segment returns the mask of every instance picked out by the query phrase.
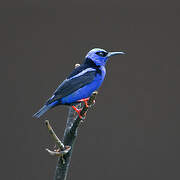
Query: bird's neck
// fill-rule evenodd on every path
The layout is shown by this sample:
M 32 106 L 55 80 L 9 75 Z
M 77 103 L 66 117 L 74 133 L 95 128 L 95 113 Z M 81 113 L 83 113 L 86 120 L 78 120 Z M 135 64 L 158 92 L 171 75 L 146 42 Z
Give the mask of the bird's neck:
M 90 58 L 86 58 L 84 64 L 87 68 L 88 67 L 96 69 L 96 72 L 101 75 L 104 74 L 103 76 L 106 74 L 106 70 L 104 65 L 100 66 L 101 65 L 96 65 Z
M 89 67 L 96 68 L 94 69 L 100 68 L 100 66 L 95 64 L 96 63 L 92 62 L 94 61 L 89 58 L 86 58 L 84 64 L 88 66 Z

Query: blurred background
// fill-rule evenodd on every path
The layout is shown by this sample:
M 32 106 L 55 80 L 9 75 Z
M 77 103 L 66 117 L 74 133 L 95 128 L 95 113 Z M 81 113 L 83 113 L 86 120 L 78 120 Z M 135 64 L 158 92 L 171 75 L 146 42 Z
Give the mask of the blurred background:
M 70 1 L 44 0 L 21 0 L 11 1 L 0 1 L 0 55 L 2 72 L 6 73 L 0 77 L 6 80 L 1 83 L 2 100 L 1 105 L 1 179 L 10 179 L 21 180 L 40 179 L 49 180 L 53 177 L 57 159 L 48 155 L 44 148 L 53 148 L 54 144 L 44 124 L 44 119 L 49 119 L 59 137 L 63 136 L 68 108 L 63 106 L 50 111 L 39 120 L 33 119 L 32 116 L 51 95 L 56 88 L 72 70 L 75 64 L 82 62 L 87 52 L 94 47 L 98 47 L 113 51 L 125 51 L 128 55 L 122 56 L 116 56 L 110 59 L 107 65 L 107 75 L 102 87 L 100 88 L 96 104 L 89 112 L 84 124 L 80 128 L 74 150 L 69 172 L 68 179 L 90 180 L 95 179 L 150 180 L 171 179 L 176 180 L 180 179 L 179 168 L 179 110 L 180 88 L 179 84 L 180 12 L 180 5 L 174 1 L 167 3 L 163 1 L 129 1 L 113 0 L 109 1 L 95 0 L 88 1 L 82 0 Z

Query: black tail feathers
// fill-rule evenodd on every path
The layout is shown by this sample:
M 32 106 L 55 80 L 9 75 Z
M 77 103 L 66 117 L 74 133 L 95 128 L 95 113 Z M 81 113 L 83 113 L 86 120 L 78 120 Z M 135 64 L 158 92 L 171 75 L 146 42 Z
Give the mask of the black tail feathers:
M 40 117 L 52 107 L 49 105 L 44 105 L 40 110 L 33 115 L 33 117 L 38 118 Z

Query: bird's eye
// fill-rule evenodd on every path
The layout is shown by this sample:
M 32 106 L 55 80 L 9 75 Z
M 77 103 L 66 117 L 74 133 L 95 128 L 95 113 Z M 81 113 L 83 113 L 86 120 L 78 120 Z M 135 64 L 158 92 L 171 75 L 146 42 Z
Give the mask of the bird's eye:
M 96 54 L 102 57 L 104 57 L 109 53 L 102 51 L 98 52 L 96 52 Z

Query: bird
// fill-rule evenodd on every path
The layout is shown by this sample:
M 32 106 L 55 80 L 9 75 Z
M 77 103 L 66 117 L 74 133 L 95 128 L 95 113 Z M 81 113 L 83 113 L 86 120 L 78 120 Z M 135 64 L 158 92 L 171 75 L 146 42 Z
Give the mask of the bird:
M 39 119 L 44 113 L 53 108 L 59 105 L 65 105 L 72 106 L 72 108 L 76 111 L 80 118 L 82 118 L 83 117 L 79 114 L 81 110 L 77 109 L 75 105 L 76 105 L 81 102 L 84 101 L 87 107 L 87 102 L 92 93 L 96 90 L 98 90 L 104 80 L 106 74 L 106 70 L 105 65 L 109 58 L 115 55 L 126 54 L 122 51 L 118 52 L 109 52 L 103 49 L 99 48 L 94 48 L 88 52 L 83 62 L 79 67 L 75 68 L 65 80 L 60 84 L 51 97 L 47 100 L 42 108 L 32 116 Z

